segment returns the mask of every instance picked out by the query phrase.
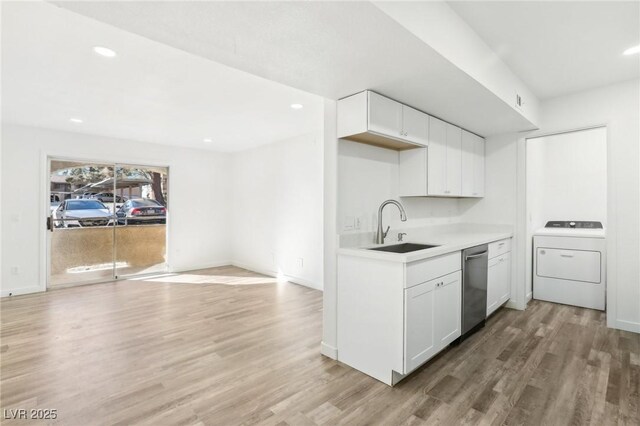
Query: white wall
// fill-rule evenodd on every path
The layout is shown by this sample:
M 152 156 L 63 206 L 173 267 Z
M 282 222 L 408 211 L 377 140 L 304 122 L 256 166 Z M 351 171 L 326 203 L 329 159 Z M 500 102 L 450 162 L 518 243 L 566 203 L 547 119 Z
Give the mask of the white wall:
M 338 185 L 338 159 L 337 118 L 336 114 L 337 106 L 335 101 L 324 99 L 322 135 L 323 149 L 323 265 L 323 332 L 321 346 L 321 354 L 337 360 L 337 254 L 336 250 L 338 246 L 337 217 Z
M 339 233 L 358 232 L 372 232 L 377 230 L 377 214 L 380 204 L 387 199 L 399 199 L 407 214 L 407 222 L 401 222 L 398 210 L 393 206 L 388 206 L 383 213 L 383 224 L 391 226 L 391 232 L 397 229 L 419 226 L 459 222 L 459 199 L 414 197 L 399 197 L 399 155 L 396 151 L 340 139 L 338 146 L 338 191 L 337 220 Z M 360 229 L 352 229 L 351 225 L 359 219 Z
M 171 270 L 186 270 L 228 264 L 231 259 L 229 215 L 230 191 L 230 155 L 224 154 L 80 134 L 3 124 L 1 150 L 1 197 L 5 201 L 1 224 L 2 248 L 1 296 L 44 290 L 46 272 L 43 234 L 48 203 L 45 198 L 48 177 L 45 172 L 47 155 L 81 159 L 169 166 L 169 185 L 168 260 Z M 9 273 L 13 267 L 18 267 L 18 275 Z M 6 210 L 6 200 L 10 200 L 10 210 Z
M 544 226 L 548 220 L 600 221 L 606 226 L 607 194 L 607 167 L 606 127 L 531 139 L 527 139 L 526 150 L 527 161 L 526 168 L 526 177 L 528 205 L 528 218 L 530 229 L 535 230 Z
M 323 262 L 323 153 L 322 134 L 318 132 L 278 142 L 233 154 L 232 214 L 234 223 L 232 235 L 233 263 L 251 270 L 280 276 L 295 282 L 322 290 Z

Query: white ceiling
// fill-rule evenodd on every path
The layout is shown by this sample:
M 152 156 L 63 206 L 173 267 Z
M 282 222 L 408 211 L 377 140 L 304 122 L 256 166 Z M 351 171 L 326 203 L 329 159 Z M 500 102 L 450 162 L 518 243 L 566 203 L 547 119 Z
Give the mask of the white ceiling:
M 284 85 L 255 76 L 122 30 L 50 4 L 37 2 L 2 2 L 2 118 L 4 122 L 138 140 L 165 144 L 225 151 L 236 151 L 318 130 L 322 124 L 322 98 Z M 92 46 L 109 46 L 119 54 L 116 58 L 108 59 L 93 53 Z M 81 117 L 85 123 L 77 124 L 69 122 L 69 117 Z M 303 110 L 290 109 L 292 103 L 304 104 Z M 209 137 L 214 141 L 209 144 L 202 141 Z
M 482 135 L 529 129 L 534 127 L 514 109 L 448 61 L 370 2 L 71 2 L 63 1 L 55 4 L 122 29 L 244 71 L 331 99 L 338 99 L 366 89 L 372 89 Z
M 502 59 L 540 99 L 548 98 L 628 80 L 640 77 L 640 56 L 623 56 L 622 51 L 640 43 L 640 1 L 623 2 L 613 1 L 456 1 L 448 3 Z

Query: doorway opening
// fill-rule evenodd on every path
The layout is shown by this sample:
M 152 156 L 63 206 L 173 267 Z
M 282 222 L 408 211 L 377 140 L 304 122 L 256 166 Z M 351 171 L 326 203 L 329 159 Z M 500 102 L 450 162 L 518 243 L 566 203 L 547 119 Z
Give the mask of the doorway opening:
M 606 290 L 606 240 L 607 212 L 607 130 L 605 126 L 585 129 L 526 139 L 526 172 L 527 276 L 526 289 L 527 301 L 533 298 L 572 305 L 604 310 Z
M 50 185 L 46 200 L 49 206 L 49 216 L 47 222 L 47 288 L 54 288 L 109 281 L 117 279 L 166 272 L 167 268 L 168 172 L 168 167 L 122 164 L 48 158 Z

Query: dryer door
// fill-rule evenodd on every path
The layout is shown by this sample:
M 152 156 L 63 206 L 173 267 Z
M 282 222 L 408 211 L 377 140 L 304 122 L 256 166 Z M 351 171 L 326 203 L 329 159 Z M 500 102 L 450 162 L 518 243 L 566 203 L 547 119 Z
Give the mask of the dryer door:
M 562 249 L 552 248 L 538 247 L 536 252 L 537 262 L 536 274 L 541 277 L 596 283 L 601 283 L 601 253 L 596 251 Z

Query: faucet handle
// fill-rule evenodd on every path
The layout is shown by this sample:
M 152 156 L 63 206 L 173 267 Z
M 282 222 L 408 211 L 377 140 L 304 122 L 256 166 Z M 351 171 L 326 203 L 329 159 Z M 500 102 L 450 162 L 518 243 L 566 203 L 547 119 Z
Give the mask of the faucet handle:
M 390 226 L 387 226 L 386 232 L 385 230 L 383 233 L 383 237 L 385 237 L 385 239 L 388 233 L 390 228 Z
M 407 235 L 407 233 L 401 232 L 399 233 L 398 234 L 398 242 L 402 242 L 403 240 L 403 236 Z

